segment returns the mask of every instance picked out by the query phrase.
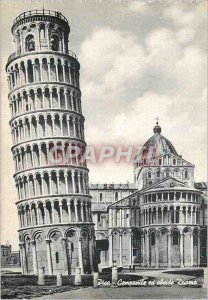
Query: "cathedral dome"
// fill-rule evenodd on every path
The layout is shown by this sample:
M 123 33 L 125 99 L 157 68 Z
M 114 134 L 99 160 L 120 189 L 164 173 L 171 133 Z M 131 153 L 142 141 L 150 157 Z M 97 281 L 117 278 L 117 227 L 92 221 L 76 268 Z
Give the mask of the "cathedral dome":
M 174 147 L 171 142 L 162 135 L 161 134 L 162 129 L 161 128 L 158 124 L 158 122 L 157 122 L 153 129 L 154 135 L 148 139 L 139 152 L 136 159 L 139 164 L 147 163 L 148 159 L 152 160 L 162 155 L 170 153 L 171 154 L 178 155 Z

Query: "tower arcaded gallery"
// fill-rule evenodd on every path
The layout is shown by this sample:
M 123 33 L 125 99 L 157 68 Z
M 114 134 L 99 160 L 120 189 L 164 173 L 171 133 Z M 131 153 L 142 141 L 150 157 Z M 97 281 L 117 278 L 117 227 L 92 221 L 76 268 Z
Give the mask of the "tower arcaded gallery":
M 19 239 L 21 262 L 24 274 L 37 274 L 40 268 L 44 269 L 45 274 L 73 274 L 76 267 L 80 267 L 82 273 L 90 273 L 97 269 L 95 258 L 95 250 L 94 227 L 91 214 L 91 198 L 89 194 L 88 169 L 85 162 L 76 155 L 78 149 L 85 150 L 86 145 L 84 137 L 84 119 L 81 108 L 81 93 L 79 85 L 79 73 L 80 65 L 75 54 L 68 49 L 68 37 L 70 30 L 68 22 L 61 13 L 47 10 L 36 10 L 23 13 L 14 20 L 12 27 L 12 32 L 16 48 L 16 52 L 9 56 L 6 68 L 8 77 L 9 93 L 8 97 L 11 114 L 10 124 L 13 144 L 12 151 L 15 169 L 14 177 L 18 194 L 17 206 L 19 221 Z

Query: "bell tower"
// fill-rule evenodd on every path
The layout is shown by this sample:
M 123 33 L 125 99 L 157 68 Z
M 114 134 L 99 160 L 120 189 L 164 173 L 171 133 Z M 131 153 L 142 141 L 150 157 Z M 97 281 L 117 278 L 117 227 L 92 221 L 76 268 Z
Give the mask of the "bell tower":
M 17 206 L 19 221 L 19 239 L 21 262 L 24 274 L 38 274 L 38 269 L 43 268 L 44 272 L 49 275 L 60 273 L 65 274 L 74 274 L 76 267 L 80 267 L 82 274 L 96 271 L 94 228 L 91 211 L 91 196 L 89 195 L 88 170 L 85 161 L 82 161 L 78 155 L 73 155 L 80 149 L 84 153 L 86 145 L 84 135 L 84 118 L 81 107 L 81 92 L 79 84 L 79 75 L 80 65 L 75 54 L 68 49 L 68 39 L 70 28 L 67 19 L 59 12 L 47 10 L 35 10 L 22 13 L 13 21 L 12 32 L 17 51 L 9 56 L 6 68 L 8 78 L 9 92 L 8 96 L 11 113 L 10 123 L 13 143 L 12 150 L 15 169 L 14 177 L 18 195 Z

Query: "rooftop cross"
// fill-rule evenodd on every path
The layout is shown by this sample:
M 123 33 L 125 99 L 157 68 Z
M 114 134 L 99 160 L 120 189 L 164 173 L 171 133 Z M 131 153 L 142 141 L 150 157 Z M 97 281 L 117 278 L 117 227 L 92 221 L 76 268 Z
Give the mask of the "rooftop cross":
M 156 121 L 157 126 L 158 125 L 159 117 L 156 117 L 155 119 Z

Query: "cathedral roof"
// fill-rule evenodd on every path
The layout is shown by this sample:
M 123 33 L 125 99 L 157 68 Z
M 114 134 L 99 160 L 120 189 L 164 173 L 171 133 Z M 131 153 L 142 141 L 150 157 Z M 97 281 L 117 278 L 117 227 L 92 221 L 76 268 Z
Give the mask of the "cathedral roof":
M 193 192 L 201 194 L 203 193 L 201 191 L 196 189 L 193 187 L 188 186 L 179 180 L 176 179 L 172 177 L 168 177 L 148 187 L 143 188 L 142 190 L 138 190 L 131 194 L 113 203 L 108 206 L 108 209 L 112 207 L 117 207 L 122 206 L 122 203 L 126 202 L 127 205 L 129 199 L 133 198 L 138 195 L 142 195 L 143 193 L 150 192 L 167 192 L 167 191 L 171 192 L 175 191 L 188 192 Z
M 153 129 L 154 135 L 148 139 L 144 145 L 143 146 L 138 155 L 136 160 L 142 163 L 144 160 L 149 159 L 153 159 L 162 155 L 167 154 L 172 154 L 178 156 L 178 154 L 171 142 L 161 134 L 161 128 L 158 124 L 158 122 L 157 122 Z
M 193 187 L 188 186 L 184 183 L 172 177 L 168 177 L 164 179 L 163 179 L 152 185 L 144 188 L 141 191 L 140 189 L 140 193 L 150 192 L 163 191 L 171 191 L 175 190 L 180 191 L 180 190 L 186 192 L 194 192 L 203 193 L 197 189 L 196 189 Z

